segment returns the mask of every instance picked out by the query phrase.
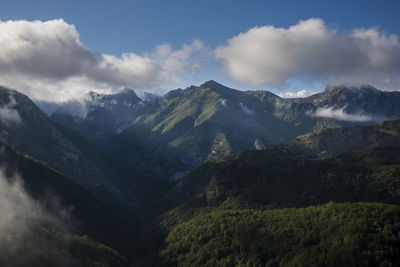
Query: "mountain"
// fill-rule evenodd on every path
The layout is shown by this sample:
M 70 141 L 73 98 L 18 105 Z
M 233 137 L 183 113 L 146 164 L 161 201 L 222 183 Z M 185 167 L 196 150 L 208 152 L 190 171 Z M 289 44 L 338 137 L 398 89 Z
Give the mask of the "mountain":
M 269 146 L 283 141 L 287 132 L 292 132 L 293 126 L 278 119 L 273 116 L 274 104 L 281 99 L 271 94 L 269 97 L 261 98 L 257 95 L 228 88 L 213 81 L 210 81 L 198 87 L 192 86 L 185 89 L 172 91 L 166 94 L 160 108 L 154 113 L 135 121 L 131 127 L 126 129 L 121 135 L 128 139 L 127 134 L 131 132 L 135 133 L 139 127 L 145 127 L 148 131 L 144 138 L 144 142 L 156 148 L 157 154 L 166 155 L 163 157 L 176 159 L 175 165 L 179 166 L 171 176 L 184 172 L 200 164 L 206 160 L 213 160 L 235 152 Z
M 358 126 L 319 130 L 265 150 L 243 152 L 204 164 L 185 175 L 173 189 L 160 203 L 166 211 L 156 222 L 165 231 L 160 261 L 167 266 L 180 265 L 185 266 L 218 264 L 287 265 L 340 265 L 347 261 L 349 266 L 372 266 L 380 262 L 397 264 L 400 254 L 398 249 L 391 250 L 400 242 L 393 230 L 386 231 L 382 229 L 395 229 L 399 228 L 400 182 L 400 155 L 398 146 L 400 139 L 400 119 L 371 126 Z M 381 236 L 383 230 L 388 235 L 387 240 Z M 339 252 L 341 247 L 353 253 Z
M 92 100 L 88 102 L 89 112 L 85 118 L 76 118 L 63 114 L 53 114 L 52 119 L 68 127 L 78 131 L 87 137 L 95 140 L 102 136 L 99 146 L 106 154 L 112 154 L 128 166 L 136 166 L 145 172 L 150 170 L 152 175 L 177 178 L 192 168 L 197 166 L 206 160 L 213 160 L 237 152 L 250 149 L 258 149 L 284 141 L 304 132 L 292 123 L 285 122 L 278 118 L 274 114 L 275 105 L 285 101 L 279 97 L 267 91 L 245 92 L 226 87 L 214 81 L 209 81 L 198 87 L 194 86 L 189 87 L 184 90 L 180 89 L 171 91 L 161 97 L 146 101 L 132 103 L 133 110 L 120 111 L 126 106 L 114 110 L 117 117 L 125 117 L 125 113 L 131 115 L 130 119 L 131 125 L 121 132 L 115 131 L 116 127 L 106 123 L 109 117 L 103 114 L 110 113 L 110 103 L 117 103 L 118 94 L 108 95 L 107 104 L 98 105 L 96 101 Z M 93 119 L 92 106 L 96 107 L 98 119 Z M 93 127 L 93 121 L 98 121 L 103 124 Z M 95 129 L 89 134 L 88 128 Z M 108 136 L 103 133 L 108 129 Z M 104 99 L 105 95 L 98 98 Z
M 53 122 L 26 96 L 14 90 L 8 89 L 4 87 L 0 87 L 0 97 L 1 115 L 0 126 L 1 130 L 0 135 L 0 140 L 19 151 L 45 162 L 54 168 L 59 170 L 72 177 L 76 178 L 79 183 L 84 184 L 107 186 L 112 190 L 116 190 L 114 185 L 108 181 L 105 175 L 107 172 L 101 159 L 96 151 L 95 147 L 84 139 L 78 134 L 64 127 Z
M 56 111 L 51 115 L 52 119 L 69 128 L 74 129 L 90 139 L 102 139 L 111 134 L 118 134 L 126 128 L 140 116 L 149 113 L 154 112 L 154 109 L 158 107 L 156 104 L 158 99 L 154 97 L 147 101 L 142 101 L 132 89 L 126 88 L 119 92 L 114 94 L 99 94 L 93 91 L 89 92 L 84 102 L 84 108 L 86 111 L 85 117 L 72 116 L 61 111 Z
M 341 87 L 328 88 L 323 92 L 306 98 L 291 100 L 282 98 L 268 91 L 242 91 L 226 87 L 214 81 L 209 81 L 199 86 L 191 86 L 185 89 L 178 89 L 170 91 L 163 96 L 146 98 L 150 100 L 141 101 L 132 90 L 126 89 L 120 93 L 108 95 L 101 95 L 91 92 L 87 105 L 88 113 L 86 117 L 79 118 L 64 114 L 53 114 L 51 119 L 79 132 L 97 143 L 99 149 L 116 158 L 127 167 L 133 166 L 148 174 L 169 179 L 179 179 L 184 173 L 206 161 L 213 160 L 241 151 L 265 148 L 291 139 L 317 128 L 330 128 L 353 125 L 367 125 L 389 118 L 400 118 L 400 111 L 397 104 L 400 99 L 400 94 L 396 92 L 383 92 L 369 86 L 359 88 Z
M 389 92 L 381 91 L 371 86 L 356 87 L 333 87 L 327 88 L 324 92 L 315 94 L 305 98 L 296 99 L 290 103 L 280 107 L 276 110 L 276 114 L 285 120 L 292 121 L 307 119 L 303 115 L 315 118 L 330 118 L 331 121 L 324 122 L 328 125 L 334 120 L 336 124 L 344 125 L 365 124 L 369 124 L 385 120 L 400 118 L 400 109 L 397 104 L 400 100 L 400 92 Z
M 87 185 L 103 198 L 125 205 L 133 205 L 139 207 L 138 202 L 145 202 L 152 198 L 152 193 L 157 194 L 164 186 L 169 187 L 168 183 L 140 172 L 139 170 L 126 167 L 122 165 L 113 157 L 100 150 L 94 141 L 87 138 L 73 129 L 63 126 L 52 120 L 44 113 L 26 96 L 14 90 L 0 87 L 0 140 L 20 152 L 42 161 L 73 179 L 80 184 Z M 93 114 L 97 114 L 97 107 L 102 106 L 114 112 L 112 101 L 120 101 L 126 108 L 125 101 L 139 101 L 135 93 L 131 90 L 125 90 L 111 99 L 107 96 L 103 96 L 92 93 L 94 101 Z M 117 106 L 115 110 L 121 110 Z M 95 121 L 101 120 L 97 118 Z
M 99 261 L 118 266 L 125 262 L 118 252 L 125 256 L 130 264 L 141 266 L 186 266 L 235 265 L 270 266 L 291 265 L 295 266 L 322 265 L 375 266 L 379 263 L 398 266 L 400 256 L 398 232 L 400 225 L 400 152 L 400 119 L 373 124 L 382 118 L 399 116 L 396 104 L 398 93 L 382 92 L 373 88 L 330 88 L 319 94 L 303 99 L 287 100 L 266 91 L 238 91 L 209 80 L 203 85 L 173 90 L 160 97 L 151 97 L 141 100 L 130 88 L 109 96 L 90 92 L 86 101 L 87 115 L 80 117 L 58 113 L 47 116 L 27 97 L 13 90 L 0 87 L 0 158 L 11 186 L 15 172 L 20 173 L 27 193 L 22 199 L 33 199 L 35 204 L 26 207 L 43 206 L 47 211 L 46 220 L 37 219 L 36 212 L 27 212 L 22 218 L 32 214 L 29 233 L 39 240 L 43 251 L 48 243 L 55 249 L 48 253 L 50 263 L 52 255 L 72 256 L 73 262 L 87 264 Z M 68 225 L 76 236 L 57 230 L 58 217 Z M 0 184 L 0 197 L 17 190 L 5 190 Z M 63 210 L 69 210 L 72 219 L 62 219 Z M 10 240 L 20 240 L 18 235 L 10 234 Z M 33 262 L 42 259 L 39 252 Z

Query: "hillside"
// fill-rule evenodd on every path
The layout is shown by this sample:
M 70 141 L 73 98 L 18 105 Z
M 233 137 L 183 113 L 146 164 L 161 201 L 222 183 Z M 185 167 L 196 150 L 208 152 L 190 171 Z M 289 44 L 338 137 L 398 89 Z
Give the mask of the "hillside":
M 166 247 L 160 252 L 162 266 L 268 266 L 395 266 L 400 264 L 399 238 L 398 233 L 400 225 L 400 211 L 399 206 L 371 203 L 349 203 L 341 204 L 329 203 L 324 205 L 297 209 L 253 210 L 223 210 L 219 209 L 197 215 L 192 219 L 173 228 L 166 239 Z
M 398 149 L 400 120 L 369 126 L 319 130 L 286 143 L 260 151 L 248 151 L 204 164 L 186 175 L 163 201 L 166 211 L 157 221 L 166 236 L 160 261 L 167 265 L 177 265 L 243 264 L 276 266 L 287 265 L 321 265 L 335 266 L 349 260 L 350 255 L 340 252 L 340 247 L 345 247 L 357 254 L 350 262 L 351 266 L 373 266 L 378 262 L 385 261 L 395 265 L 400 257 L 399 250 L 392 250 L 399 242 L 394 231 L 386 234 L 390 236 L 385 242 L 380 229 L 395 229 L 399 226 L 398 209 L 400 202 L 400 154 Z M 392 210 L 394 215 L 387 215 L 386 209 Z M 332 230 L 324 232 L 322 224 Z M 380 226 L 374 229 L 368 228 L 371 224 Z M 335 220 L 335 215 L 342 219 Z
M 101 243 L 94 241 L 86 236 L 73 235 L 66 233 L 55 233 L 39 226 L 35 226 L 27 233 L 15 235 L 11 233 L 6 242 L 2 241 L 2 251 L 0 255 L 0 264 L 7 267 L 22 266 L 90 266 L 101 266 L 114 267 L 127 266 L 126 259 L 119 255 L 118 252 L 108 247 Z
M 243 207 L 269 206 L 274 207 L 297 207 L 321 204 L 330 201 L 380 201 L 390 203 L 399 203 L 400 199 L 395 189 L 398 185 L 397 169 L 400 155 L 397 146 L 400 140 L 399 130 L 400 120 L 386 122 L 373 126 L 357 126 L 333 129 L 327 129 L 296 138 L 292 141 L 265 150 L 244 152 L 205 164 L 187 174 L 182 179 L 175 188 L 172 194 L 177 199 L 188 199 L 202 195 L 209 205 Z M 385 181 L 381 176 L 391 181 Z M 343 190 L 348 193 L 342 195 Z
M 41 203 L 47 211 L 53 216 L 61 218 L 64 230 L 72 231 L 77 234 L 87 235 L 96 240 L 101 241 L 115 248 L 122 249 L 126 249 L 128 243 L 137 238 L 132 230 L 132 225 L 139 225 L 134 219 L 128 216 L 129 212 L 120 209 L 117 205 L 101 199 L 88 187 L 77 183 L 72 179 L 53 169 L 39 161 L 33 158 L 17 152 L 8 146 L 0 142 L 0 163 L 4 168 L 5 175 L 11 180 L 17 174 L 22 180 L 24 189 L 36 202 Z

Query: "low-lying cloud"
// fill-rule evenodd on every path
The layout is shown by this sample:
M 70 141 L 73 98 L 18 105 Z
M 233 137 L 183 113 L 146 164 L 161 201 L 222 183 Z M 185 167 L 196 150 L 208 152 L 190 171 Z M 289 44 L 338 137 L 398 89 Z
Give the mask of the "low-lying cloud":
M 239 106 L 240 108 L 245 114 L 250 115 L 254 115 L 255 113 L 256 112 L 252 110 L 246 106 L 242 103 L 239 103 Z
M 11 239 L 13 234 L 20 234 L 22 235 L 29 231 L 29 226 L 31 222 L 39 221 L 47 217 L 47 216 L 42 207 L 32 199 L 24 190 L 21 180 L 17 177 L 12 180 L 14 181 L 8 181 L 3 172 L 4 171 L 0 171 L 0 208 L 1 212 L 0 221 L 0 246 L 4 248 L 3 244 L 7 242 L 9 237 Z
M 356 114 L 350 114 L 345 111 L 346 106 L 339 109 L 335 109 L 334 107 L 325 107 L 323 108 L 319 108 L 317 109 L 313 112 L 309 112 L 308 115 L 314 117 L 319 117 L 332 118 L 340 121 L 359 122 L 366 122 L 373 121 L 377 120 L 377 119 L 371 116 L 360 113 Z
M 250 83 L 257 86 L 267 84 L 281 87 L 290 78 L 299 75 L 322 78 L 330 85 L 357 84 L 371 84 L 383 89 L 399 89 L 400 79 L 400 43 L 397 36 L 393 34 L 387 35 L 377 28 L 363 29 L 355 29 L 349 33 L 343 34 L 326 26 L 322 19 L 312 18 L 298 23 L 288 28 L 279 28 L 272 26 L 255 27 L 228 40 L 227 44 L 218 47 L 215 51 L 216 58 L 221 60 L 227 74 L 235 80 Z
M 15 97 L 11 94 L 9 96 L 9 102 L 2 105 L 0 105 L 0 121 L 5 124 L 15 123 L 18 124 L 22 122 L 19 112 L 15 109 L 16 103 Z
M 17 175 L 10 179 L 6 178 L 3 170 L 0 170 L 0 209 L 1 213 L 0 220 L 0 262 L 9 266 L 29 266 L 38 264 L 35 262 L 45 262 L 51 257 L 54 264 L 66 261 L 69 258 L 61 253 L 55 253 L 57 243 L 51 244 L 50 239 L 46 241 L 39 227 L 46 226 L 47 230 L 56 231 L 65 231 L 65 226 L 63 222 L 59 217 L 49 213 L 44 205 L 31 198 L 24 188 L 22 180 Z M 67 213 L 63 213 L 64 219 L 69 215 Z
M 204 48 L 202 43 L 196 40 L 189 44 L 183 44 L 179 50 L 173 50 L 169 44 L 158 45 L 152 52 L 141 55 L 133 53 L 125 53 L 119 56 L 98 53 L 89 49 L 82 44 L 77 30 L 74 25 L 68 24 L 62 19 L 46 21 L 0 21 L 0 84 L 19 90 L 36 100 L 59 102 L 66 101 L 80 97 L 89 90 L 97 90 L 105 92 L 109 92 L 125 87 L 136 89 L 147 89 L 164 84 L 178 81 L 197 72 L 199 64 L 194 55 Z

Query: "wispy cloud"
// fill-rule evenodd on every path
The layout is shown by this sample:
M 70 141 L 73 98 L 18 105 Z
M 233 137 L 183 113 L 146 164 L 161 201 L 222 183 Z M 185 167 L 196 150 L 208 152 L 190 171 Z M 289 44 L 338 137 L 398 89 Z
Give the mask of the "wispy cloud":
M 17 123 L 18 124 L 22 122 L 22 120 L 19 113 L 15 108 L 16 104 L 16 100 L 12 94 L 10 94 L 9 97 L 9 102 L 2 105 L 0 105 L 0 121 L 4 123 L 5 124 L 13 123 Z
M 242 103 L 239 103 L 239 106 L 241 110 L 245 113 L 249 115 L 254 115 L 255 113 L 256 112 L 252 110 L 246 106 Z
M 205 47 L 198 39 L 189 44 L 183 44 L 179 50 L 173 50 L 169 44 L 163 44 L 158 46 L 151 52 L 144 54 L 126 53 L 119 56 L 98 53 L 89 49 L 81 43 L 79 34 L 75 26 L 59 19 L 47 21 L 0 21 L 0 84 L 18 89 L 37 100 L 55 101 L 60 102 L 79 97 L 90 89 L 108 92 L 125 87 L 136 89 L 147 89 L 182 79 L 195 73 L 199 67 L 199 63 L 194 55 Z
M 363 122 L 374 121 L 378 119 L 372 116 L 360 113 L 354 114 L 350 114 L 345 111 L 346 106 L 339 109 L 335 109 L 334 107 L 326 107 L 322 108 L 318 108 L 313 112 L 306 113 L 310 116 L 315 117 L 319 117 L 332 118 L 340 121 L 361 122 Z
M 366 29 L 355 29 L 350 33 L 341 34 L 337 31 L 326 26 L 322 19 L 311 18 L 288 28 L 279 28 L 272 26 L 255 27 L 228 40 L 227 44 L 218 47 L 215 51 L 216 58 L 221 60 L 227 74 L 234 79 L 243 82 L 259 85 L 268 84 L 276 86 L 281 86 L 292 77 L 301 75 L 317 77 L 321 77 L 329 84 L 372 84 L 382 89 L 400 89 L 400 42 L 395 34 L 388 35 L 376 28 Z
M 23 181 L 18 175 L 8 179 L 3 170 L 0 170 L 0 208 L 1 212 L 0 221 L 0 261 L 8 266 L 28 266 L 41 257 L 53 254 L 55 262 L 67 257 L 61 253 L 54 254 L 55 244 L 48 244 L 38 230 L 38 226 L 42 227 L 45 225 L 48 230 L 62 231 L 66 230 L 64 222 L 58 215 L 54 215 L 49 213 L 42 203 L 35 200 L 25 191 Z M 69 214 L 65 210 L 58 209 L 66 221 Z

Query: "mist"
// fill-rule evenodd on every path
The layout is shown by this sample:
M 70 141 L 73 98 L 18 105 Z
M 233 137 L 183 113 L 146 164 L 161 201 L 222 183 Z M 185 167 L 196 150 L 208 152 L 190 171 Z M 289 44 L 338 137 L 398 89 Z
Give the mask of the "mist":
M 16 103 L 15 97 L 11 94 L 9 96 L 9 102 L 3 105 L 0 105 L 0 121 L 4 123 L 5 124 L 13 123 L 17 123 L 18 124 L 22 122 L 22 120 L 18 111 L 15 109 Z
M 356 113 L 352 114 L 345 111 L 346 107 L 347 106 L 337 109 L 333 107 L 327 107 L 319 108 L 312 112 L 309 112 L 306 114 L 312 117 L 318 117 L 331 118 L 335 119 L 339 121 L 358 122 L 371 122 L 384 120 L 386 118 L 369 115 L 362 113 Z
M 24 188 L 24 184 L 21 178 L 17 175 L 7 178 L 4 171 L 0 169 L 0 208 L 1 212 L 0 221 L 0 266 L 26 266 L 35 263 L 53 263 L 59 266 L 65 266 L 71 263 L 70 258 L 66 253 L 60 252 L 56 239 L 52 240 L 51 236 L 58 232 L 65 232 L 69 227 L 66 223 L 68 215 L 62 208 L 59 214 L 52 214 L 45 208 L 46 204 L 35 200 L 30 196 Z M 55 199 L 51 197 L 46 201 L 52 201 Z

